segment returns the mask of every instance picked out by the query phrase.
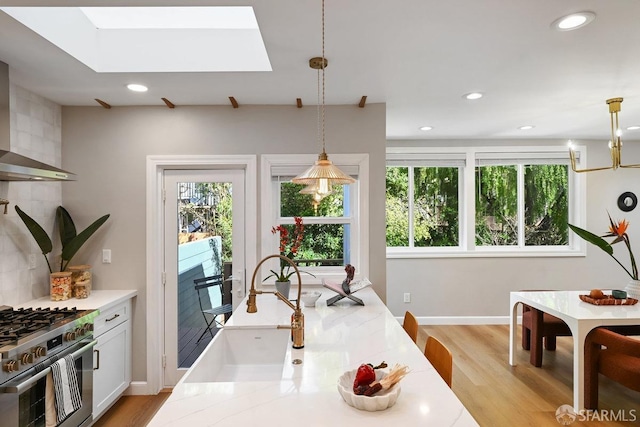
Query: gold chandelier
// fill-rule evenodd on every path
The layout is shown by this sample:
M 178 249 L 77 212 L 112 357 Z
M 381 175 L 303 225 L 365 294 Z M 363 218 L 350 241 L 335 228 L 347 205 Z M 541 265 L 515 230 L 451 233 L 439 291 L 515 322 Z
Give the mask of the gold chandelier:
M 325 70 L 328 64 L 325 54 L 325 9 L 324 0 L 322 0 L 322 56 L 311 58 L 309 62 L 310 67 L 317 70 L 322 76 L 322 94 L 321 103 L 318 109 L 318 123 L 319 133 L 318 137 L 321 138 L 322 147 L 322 151 L 314 165 L 301 174 L 292 179 L 293 183 L 309 186 L 307 190 L 313 189 L 314 199 L 315 203 L 319 203 L 321 199 L 330 193 L 333 185 L 353 184 L 356 180 L 342 171 L 329 160 L 325 147 Z M 318 81 L 321 79 L 318 75 Z
M 576 158 L 575 149 L 570 140 L 569 143 L 569 150 L 572 170 L 578 173 L 605 170 L 621 168 L 640 168 L 640 164 L 626 165 L 621 165 L 621 153 L 622 149 L 621 130 L 619 126 L 618 114 L 621 110 L 621 104 L 624 98 L 613 98 L 606 101 L 609 106 L 610 119 L 611 123 L 611 139 L 608 144 L 612 162 L 612 166 L 603 167 L 579 169 L 576 168 Z

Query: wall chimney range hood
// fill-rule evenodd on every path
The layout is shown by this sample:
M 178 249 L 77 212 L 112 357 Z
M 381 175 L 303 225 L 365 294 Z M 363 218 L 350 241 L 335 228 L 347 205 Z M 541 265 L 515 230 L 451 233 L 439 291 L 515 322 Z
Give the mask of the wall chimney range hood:
M 0 62 L 0 181 L 33 181 L 37 180 L 48 181 L 62 181 L 75 180 L 75 174 L 60 169 L 15 153 L 10 151 L 10 132 L 9 73 L 8 66 L 5 62 Z

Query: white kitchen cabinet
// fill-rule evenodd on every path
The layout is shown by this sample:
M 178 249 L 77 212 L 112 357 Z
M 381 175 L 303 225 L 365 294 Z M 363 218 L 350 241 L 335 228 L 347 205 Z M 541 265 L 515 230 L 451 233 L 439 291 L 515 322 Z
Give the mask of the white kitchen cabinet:
M 94 320 L 94 337 L 97 341 L 94 351 L 93 405 L 93 421 L 97 420 L 121 395 L 129 387 L 131 380 L 131 362 L 132 358 L 131 347 L 131 298 L 105 310 L 100 310 L 100 315 Z

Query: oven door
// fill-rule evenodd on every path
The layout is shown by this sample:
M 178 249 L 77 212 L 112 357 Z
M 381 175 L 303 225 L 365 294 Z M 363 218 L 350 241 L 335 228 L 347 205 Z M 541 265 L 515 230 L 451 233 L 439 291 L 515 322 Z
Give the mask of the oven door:
M 0 425 L 10 427 L 45 427 L 45 400 L 46 376 L 51 370 L 50 364 L 54 362 L 46 359 L 43 364 L 47 367 L 36 374 L 35 369 L 28 371 L 0 386 L 0 411 L 3 419 Z M 58 427 L 75 427 L 89 425 L 91 421 L 93 385 L 93 354 L 92 350 L 97 341 L 90 338 L 77 343 L 56 356 L 60 359 L 71 353 L 75 361 L 79 387 L 81 395 L 82 406 L 61 423 Z

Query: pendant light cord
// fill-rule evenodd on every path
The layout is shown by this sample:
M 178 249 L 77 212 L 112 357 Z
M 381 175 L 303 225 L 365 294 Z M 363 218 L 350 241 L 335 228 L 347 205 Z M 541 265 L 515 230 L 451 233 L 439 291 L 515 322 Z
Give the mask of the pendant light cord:
M 321 109 L 322 113 L 322 152 L 326 154 L 325 147 L 325 63 L 326 65 L 325 58 L 325 2 L 326 1 L 322 0 L 322 63 L 322 105 Z
M 316 111 L 317 117 L 316 121 L 317 127 L 317 134 L 316 136 L 317 142 L 321 143 L 323 139 L 322 135 L 321 120 L 321 86 L 320 88 L 321 82 L 320 69 L 317 69 L 317 98 Z

